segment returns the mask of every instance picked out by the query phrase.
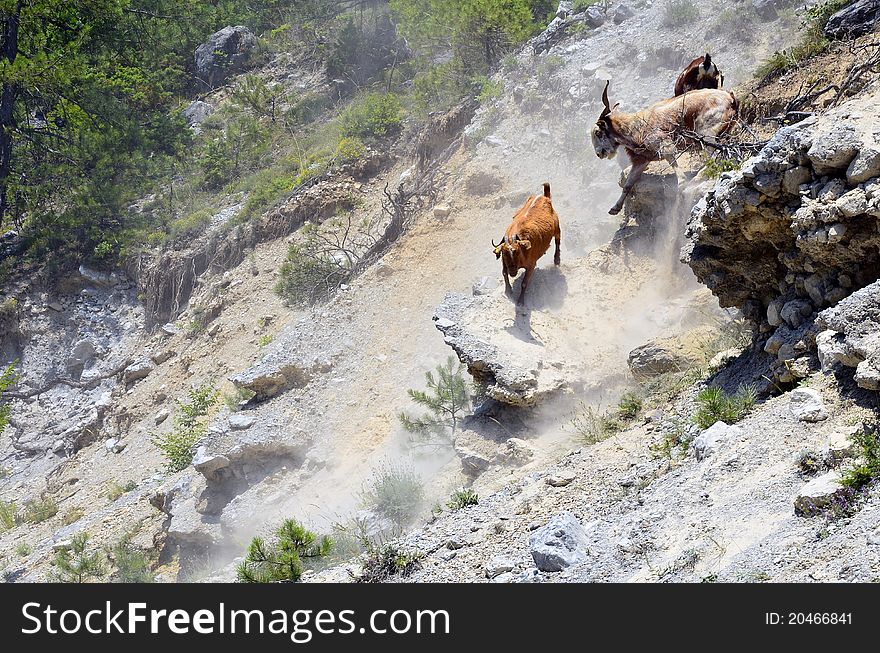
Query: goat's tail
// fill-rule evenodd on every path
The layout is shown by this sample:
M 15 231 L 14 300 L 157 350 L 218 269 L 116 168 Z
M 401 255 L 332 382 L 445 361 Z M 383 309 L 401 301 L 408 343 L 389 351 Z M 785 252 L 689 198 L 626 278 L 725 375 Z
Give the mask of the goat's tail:
M 550 186 L 549 182 L 544 182 L 543 185 L 543 192 L 545 197 L 550 198 L 551 198 L 551 193 Z

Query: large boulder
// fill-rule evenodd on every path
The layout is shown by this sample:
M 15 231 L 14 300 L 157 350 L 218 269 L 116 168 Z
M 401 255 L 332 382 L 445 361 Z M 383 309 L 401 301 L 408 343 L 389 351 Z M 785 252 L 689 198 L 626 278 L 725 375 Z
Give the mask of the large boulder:
M 555 572 L 560 571 L 587 558 L 589 554 L 588 546 L 589 542 L 585 531 L 574 515 L 569 512 L 564 512 L 555 516 L 544 526 L 534 531 L 529 538 L 529 548 L 536 566 L 541 571 Z
M 820 359 L 824 368 L 828 369 L 837 364 L 856 368 L 855 379 L 859 386 L 869 390 L 880 390 L 880 280 L 855 292 L 834 306 L 821 312 L 816 321 L 818 328 L 823 329 L 817 336 L 816 340 Z
M 710 456 L 726 446 L 741 438 L 743 434 L 743 429 L 735 426 L 729 425 L 722 421 L 718 421 L 695 438 L 692 444 L 692 448 L 697 460 L 702 460 Z
M 203 84 L 209 88 L 213 88 L 223 83 L 228 77 L 241 71 L 244 67 L 256 43 L 256 38 L 254 34 L 247 26 L 228 26 L 211 35 L 207 41 L 196 48 L 195 55 L 196 73 Z
M 647 379 L 670 372 L 681 371 L 689 368 L 692 364 L 691 360 L 676 349 L 671 342 L 652 341 L 631 351 L 628 356 L 628 365 L 635 378 L 640 380 Z
M 829 18 L 823 30 L 826 36 L 833 39 L 855 38 L 873 31 L 880 23 L 880 0 L 858 0 L 841 9 Z
M 810 388 L 798 388 L 790 392 L 789 399 L 789 406 L 791 414 L 800 421 L 807 422 L 815 422 L 822 421 L 828 418 L 828 413 L 821 396 L 818 391 Z
M 840 481 L 840 474 L 836 471 L 832 471 L 812 480 L 801 488 L 794 501 L 795 514 L 804 517 L 809 517 L 821 514 L 831 508 L 836 500 L 843 499 L 846 493 L 846 489 Z

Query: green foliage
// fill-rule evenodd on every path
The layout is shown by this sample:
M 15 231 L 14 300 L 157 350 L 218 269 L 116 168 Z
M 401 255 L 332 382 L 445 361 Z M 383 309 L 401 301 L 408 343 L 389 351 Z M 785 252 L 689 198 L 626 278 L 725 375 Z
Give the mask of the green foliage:
M 240 114 L 229 120 L 226 126 L 205 143 L 199 161 L 202 170 L 205 187 L 211 189 L 221 188 L 243 172 L 253 170 L 259 167 L 270 146 L 270 132 L 253 116 L 246 114 Z
M 0 501 L 0 533 L 15 528 L 19 522 L 17 511 L 17 506 L 15 502 Z
M 298 582 L 303 571 L 303 561 L 328 556 L 333 545 L 332 540 L 327 536 L 320 538 L 295 520 L 287 518 L 275 532 L 275 540 L 271 543 L 259 537 L 253 538 L 244 560 L 237 569 L 237 578 L 240 583 Z
M 617 413 L 620 420 L 627 421 L 632 421 L 638 416 L 642 409 L 644 400 L 632 391 L 626 391 L 621 397 L 618 402 L 618 408 Z
M 880 429 L 875 425 L 866 425 L 850 437 L 855 450 L 856 462 L 843 471 L 842 482 L 847 487 L 858 490 L 880 477 Z
M 2 398 L 2 394 L 15 385 L 19 379 L 14 367 L 15 363 L 11 363 L 0 374 L 0 433 L 2 433 L 8 424 L 11 413 L 11 407 Z M 4 306 L 9 303 L 5 301 Z M 8 300 L 14 302 L 16 300 Z
M 138 549 L 132 545 L 129 537 L 124 537 L 112 548 L 111 556 L 115 566 L 117 582 L 122 583 L 155 583 L 155 576 L 151 570 L 151 562 L 150 555 Z
M 432 438 L 451 439 L 456 433 L 460 420 L 471 405 L 470 391 L 465 378 L 465 369 L 455 357 L 449 357 L 445 364 L 439 365 L 435 368 L 436 373 L 429 371 L 425 374 L 427 391 L 409 389 L 407 393 L 412 401 L 429 412 L 419 416 L 412 416 L 405 412 L 401 412 L 398 417 L 404 429 L 413 434 L 432 440 Z
M 504 89 L 504 83 L 502 80 L 494 81 L 485 76 L 480 76 L 475 79 L 475 83 L 480 89 L 476 99 L 482 104 L 487 104 L 496 100 L 502 96 Z
M 334 158 L 339 161 L 344 163 L 357 161 L 366 156 L 367 152 L 366 147 L 362 141 L 355 137 L 343 137 L 337 145 Z
M 700 12 L 699 8 L 694 0 L 669 0 L 665 5 L 662 23 L 665 27 L 677 27 L 697 21 L 700 16 Z
M 272 121 L 276 121 L 278 104 L 284 100 L 281 86 L 271 86 L 260 76 L 248 74 L 235 86 L 232 92 L 232 99 L 235 104 L 251 113 L 257 118 L 268 118 Z
M 85 532 L 73 536 L 70 549 L 63 549 L 57 552 L 52 564 L 54 568 L 52 575 L 53 581 L 65 583 L 83 583 L 89 580 L 103 577 L 106 573 L 106 566 L 102 553 L 98 551 L 87 553 L 88 536 Z
M 360 575 L 354 577 L 357 583 L 381 583 L 396 577 L 405 578 L 421 568 L 421 561 L 424 556 L 418 552 L 405 550 L 390 544 L 377 549 L 370 553 L 364 562 Z
M 167 433 L 155 435 L 152 439 L 153 444 L 161 450 L 166 458 L 166 468 L 171 474 L 180 471 L 191 465 L 193 454 L 193 447 L 206 433 L 206 426 L 203 419 L 217 402 L 219 397 L 219 392 L 209 383 L 190 390 L 188 401 L 177 400 L 177 409 L 172 430 Z
M 316 252 L 312 240 L 307 239 L 306 243 L 294 243 L 289 248 L 287 257 L 279 271 L 279 278 L 274 291 L 290 305 L 312 304 L 329 296 L 333 289 L 343 282 L 346 276 L 336 263 L 328 257 Z
M 623 429 L 624 425 L 615 414 L 607 412 L 601 412 L 585 404 L 581 404 L 581 409 L 574 417 L 571 422 L 571 426 L 580 438 L 587 444 L 595 444 L 605 440 Z
M 58 505 L 54 498 L 47 496 L 27 502 L 24 507 L 24 521 L 30 524 L 36 524 L 44 522 L 56 515 L 58 511 Z
M 447 505 L 451 510 L 457 510 L 469 506 L 479 504 L 479 497 L 471 488 L 463 488 L 453 492 Z
M 350 104 L 343 112 L 340 117 L 343 137 L 353 137 L 370 141 L 380 139 L 385 136 L 397 133 L 400 129 L 402 121 L 403 111 L 400 101 L 396 95 L 389 93 L 368 93 Z
M 704 174 L 710 179 L 716 179 L 720 177 L 722 173 L 738 169 L 742 163 L 734 159 L 719 158 L 710 156 L 706 158 L 704 166 Z
M 258 216 L 268 208 L 273 206 L 280 200 L 290 195 L 298 183 L 293 173 L 285 170 L 280 172 L 273 169 L 257 172 L 253 189 L 250 192 L 239 217 L 240 220 L 246 220 Z
M 578 13 L 585 10 L 590 7 L 596 5 L 601 5 L 607 1 L 605 0 L 575 0 L 572 6 L 573 13 Z
M 108 484 L 107 498 L 111 501 L 115 501 L 125 494 L 137 488 L 137 483 L 134 481 L 129 481 L 124 485 L 120 485 L 117 481 L 113 480 Z
M 232 392 L 224 394 L 223 401 L 227 408 L 232 412 L 238 411 L 241 407 L 243 403 L 250 401 L 255 395 L 255 392 L 246 388 L 236 386 Z
M 29 555 L 32 551 L 32 547 L 26 542 L 22 542 L 17 545 L 15 549 L 15 553 L 20 557 L 25 557 Z
M 268 345 L 272 342 L 273 338 L 271 334 L 266 334 L 258 337 L 258 347 L 262 348 Z
M 777 51 L 757 68 L 756 74 L 760 79 L 780 74 L 797 66 L 808 59 L 822 53 L 828 48 L 829 42 L 824 36 L 823 29 L 829 17 L 850 2 L 850 0 L 829 0 L 806 9 L 804 22 L 801 24 L 802 36 L 799 42 L 788 50 Z
M 722 421 L 730 425 L 737 422 L 753 407 L 757 397 L 756 389 L 752 386 L 739 386 L 735 394 L 729 395 L 722 389 L 718 387 L 710 387 L 703 390 L 696 396 L 697 410 L 694 416 L 694 423 L 702 429 L 708 428 L 717 422 Z
M 85 513 L 82 508 L 74 508 L 65 513 L 62 519 L 62 526 L 68 526 L 78 521 L 83 517 Z
M 424 501 L 424 487 L 420 477 L 413 468 L 407 465 L 389 463 L 381 466 L 375 471 L 364 492 L 364 503 L 379 515 L 390 520 L 399 527 L 405 527 L 413 521 Z

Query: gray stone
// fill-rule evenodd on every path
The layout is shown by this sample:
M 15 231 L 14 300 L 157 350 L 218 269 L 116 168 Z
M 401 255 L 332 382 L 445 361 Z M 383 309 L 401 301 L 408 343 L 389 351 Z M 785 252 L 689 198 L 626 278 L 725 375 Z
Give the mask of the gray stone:
M 224 455 L 209 453 L 205 446 L 201 445 L 197 449 L 193 459 L 193 467 L 207 478 L 211 479 L 218 470 L 227 468 L 230 464 L 230 460 Z
M 854 351 L 847 343 L 844 335 L 832 330 L 826 330 L 819 333 L 816 337 L 817 352 L 820 363 L 823 370 L 830 370 L 834 365 L 839 363 L 845 366 L 852 367 L 856 367 L 864 359 Z
M 250 29 L 244 26 L 228 26 L 211 35 L 207 41 L 196 48 L 195 55 L 196 74 L 206 87 L 213 88 L 221 84 L 230 76 L 243 70 L 251 52 L 256 44 L 256 37 Z
M 801 421 L 808 422 L 816 422 L 824 420 L 829 416 L 821 396 L 816 390 L 809 388 L 796 388 L 790 392 L 789 399 L 789 408 L 792 415 Z
M 844 7 L 831 16 L 826 23 L 823 30 L 827 37 L 836 39 L 855 38 L 873 31 L 880 23 L 880 0 L 858 0 Z
M 256 416 L 240 413 L 233 413 L 228 419 L 230 427 L 235 430 L 242 430 L 250 428 L 256 421 Z
M 162 424 L 166 420 L 167 420 L 170 415 L 170 411 L 166 409 L 162 409 L 157 412 L 154 418 L 155 424 L 158 425 Z
M 811 181 L 812 176 L 809 168 L 804 166 L 797 166 L 786 171 L 783 175 L 782 187 L 784 191 L 790 195 L 798 196 L 800 192 L 800 186 Z
M 434 217 L 440 219 L 445 219 L 450 215 L 451 211 L 451 207 L 447 204 L 442 204 L 434 207 L 433 212 Z
M 213 113 L 214 107 L 206 102 L 199 100 L 195 100 L 188 105 L 182 112 L 189 126 L 197 133 L 199 133 L 201 124 Z
M 563 487 L 568 485 L 576 479 L 576 473 L 569 470 L 565 470 L 549 476 L 545 480 L 546 484 L 555 487 Z
M 872 178 L 880 176 L 880 147 L 875 143 L 863 144 L 858 153 L 847 169 L 847 180 L 850 185 L 856 185 L 867 181 Z
M 814 479 L 802 487 L 794 501 L 795 514 L 804 517 L 814 516 L 820 514 L 831 505 L 832 501 L 845 489 L 840 480 L 840 474 L 836 471 L 832 471 Z
M 509 557 L 504 555 L 498 555 L 487 561 L 485 570 L 487 578 L 492 579 L 500 575 L 512 571 L 516 566 L 516 562 Z
M 796 299 L 786 303 L 780 312 L 780 316 L 786 324 L 793 328 L 798 328 L 813 311 L 813 306 L 807 300 Z
M 868 202 L 864 190 L 857 188 L 848 192 L 836 200 L 835 204 L 837 208 L 843 216 L 849 218 L 864 214 L 867 210 L 868 206 Z
M 125 449 L 126 444 L 120 440 L 116 438 L 111 438 L 106 440 L 104 444 L 105 448 L 108 452 L 115 453 L 119 453 Z
M 148 359 L 142 359 L 126 367 L 123 373 L 123 382 L 126 386 L 132 384 L 147 377 L 155 368 L 154 363 Z
M 529 537 L 529 546 L 531 554 L 537 568 L 542 571 L 554 572 L 562 570 L 586 559 L 589 554 L 587 535 L 578 520 L 569 512 L 564 512 L 551 518 L 546 525 L 534 531 Z
M 729 425 L 722 421 L 718 421 L 695 438 L 691 446 L 696 456 L 697 460 L 702 460 L 710 456 L 723 447 L 728 445 L 742 437 L 743 433 L 743 429 L 735 426 Z
M 650 342 L 631 351 L 628 356 L 628 366 L 636 379 L 646 379 L 661 375 L 665 373 L 685 369 L 690 366 L 690 361 L 685 357 L 671 350 L 658 342 Z
M 612 17 L 613 22 L 618 25 L 631 18 L 636 14 L 628 5 L 620 4 L 614 10 Z
M 594 5 L 587 8 L 584 18 L 584 22 L 591 28 L 597 28 L 603 25 L 605 21 L 605 13 L 597 6 Z

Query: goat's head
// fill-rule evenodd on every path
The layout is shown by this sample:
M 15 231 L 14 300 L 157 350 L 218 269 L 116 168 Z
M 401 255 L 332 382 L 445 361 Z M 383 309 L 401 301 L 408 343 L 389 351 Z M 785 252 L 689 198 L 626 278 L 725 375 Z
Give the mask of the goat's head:
M 514 234 L 509 239 L 506 235 L 502 238 L 501 243 L 497 245 L 492 240 L 493 252 L 496 256 L 496 259 L 500 258 L 503 253 L 513 257 L 519 250 L 527 250 L 531 248 L 530 240 L 520 239 Z
M 698 80 L 707 77 L 723 81 L 723 77 L 716 65 L 712 60 L 710 54 L 707 52 L 698 68 Z
M 607 81 L 604 89 L 602 98 L 604 106 L 601 114 L 591 131 L 591 138 L 594 149 L 598 157 L 602 159 L 613 159 L 617 151 L 619 144 L 612 132 L 610 119 L 613 109 L 610 105 L 608 98 L 608 88 L 611 80 Z

